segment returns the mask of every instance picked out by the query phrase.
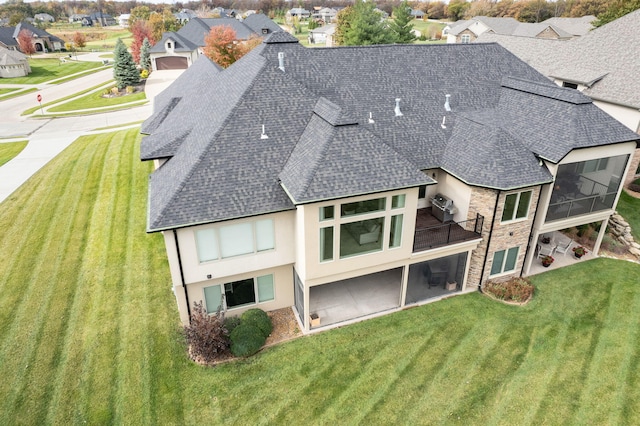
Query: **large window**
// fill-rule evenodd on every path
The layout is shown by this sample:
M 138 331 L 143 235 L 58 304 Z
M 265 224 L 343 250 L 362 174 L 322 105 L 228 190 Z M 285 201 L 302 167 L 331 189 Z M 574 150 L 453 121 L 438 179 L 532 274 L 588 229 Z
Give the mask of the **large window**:
M 275 296 L 273 275 L 268 275 L 231 282 L 220 285 L 209 286 L 204 288 L 205 305 L 208 313 L 216 313 L 221 302 L 224 309 L 227 309 L 274 300 Z
M 200 263 L 205 262 L 269 250 L 275 247 L 274 225 L 272 219 L 265 219 L 252 222 L 248 222 L 198 230 L 195 234 L 198 256 Z
M 461 37 L 461 43 L 465 44 L 470 43 L 471 39 L 470 35 L 468 34 L 463 34 Z
M 406 202 L 406 194 L 398 194 L 393 196 L 320 207 L 319 212 L 320 231 L 319 257 L 321 262 L 333 261 L 337 250 L 340 258 L 344 258 L 383 250 L 384 237 L 389 237 L 388 248 L 400 247 L 402 243 L 403 220 L 404 216 L 403 212 Z
M 514 247 L 507 250 L 503 250 L 495 252 L 493 257 L 493 261 L 490 274 L 492 276 L 500 274 L 512 272 L 515 270 L 519 251 L 519 247 Z
M 572 217 L 613 208 L 616 197 L 622 181 L 622 176 L 628 160 L 628 155 L 616 156 L 560 165 L 555 180 L 546 220 L 550 221 Z
M 525 191 L 506 195 L 501 222 L 505 222 L 514 220 L 527 218 L 532 195 L 532 191 Z

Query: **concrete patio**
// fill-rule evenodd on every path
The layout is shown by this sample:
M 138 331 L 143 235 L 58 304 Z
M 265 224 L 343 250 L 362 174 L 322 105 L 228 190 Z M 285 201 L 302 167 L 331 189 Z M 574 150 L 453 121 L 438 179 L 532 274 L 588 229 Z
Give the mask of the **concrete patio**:
M 534 275 L 552 270 L 554 269 L 572 265 L 579 262 L 583 262 L 595 258 L 589 248 L 587 248 L 588 253 L 581 258 L 576 258 L 572 250 L 572 249 L 580 245 L 576 242 L 572 240 L 570 245 L 566 253 L 553 252 L 552 257 L 556 260 L 548 267 L 544 267 L 539 257 L 534 258 L 528 275 Z M 555 245 L 560 241 L 569 239 L 569 237 L 558 231 L 550 233 Z

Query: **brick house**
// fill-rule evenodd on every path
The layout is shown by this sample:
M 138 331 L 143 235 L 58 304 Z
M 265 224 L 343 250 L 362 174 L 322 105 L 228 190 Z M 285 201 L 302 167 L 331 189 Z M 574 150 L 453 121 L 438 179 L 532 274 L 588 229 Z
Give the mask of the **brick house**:
M 181 320 L 188 323 L 191 303 L 202 300 L 210 313 L 221 305 L 232 315 L 253 307 L 269 310 L 292 306 L 304 331 L 340 324 L 475 290 L 485 281 L 527 274 L 536 258 L 536 243 L 541 234 L 596 220 L 605 226 L 614 209 L 631 156 L 639 140 L 635 134 L 596 107 L 589 98 L 572 89 L 559 87 L 497 44 L 401 45 L 306 49 L 291 35 L 279 31 L 225 71 L 202 57 L 155 100 L 154 113 L 142 126 L 141 159 L 156 164 L 149 181 L 148 231 L 163 234 Z

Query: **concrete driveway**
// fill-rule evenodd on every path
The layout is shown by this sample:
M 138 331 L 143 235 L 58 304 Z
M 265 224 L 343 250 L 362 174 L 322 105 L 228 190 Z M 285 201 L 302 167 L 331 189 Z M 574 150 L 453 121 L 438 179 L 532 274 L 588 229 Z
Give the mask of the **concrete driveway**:
M 45 85 L 40 91 L 0 102 L 0 108 L 3 112 L 0 116 L 0 138 L 4 138 L 0 143 L 18 139 L 29 139 L 28 145 L 20 154 L 0 168 L 0 203 L 8 197 L 30 177 L 79 137 L 85 134 L 95 133 L 93 129 L 144 120 L 151 115 L 153 98 L 176 79 L 180 72 L 164 71 L 152 73 L 145 86 L 145 91 L 150 102 L 145 105 L 124 110 L 76 117 L 52 118 L 28 118 L 20 115 L 24 110 L 38 105 L 36 98 L 37 92 L 42 95 L 44 104 L 107 81 L 113 78 L 112 70 L 108 69 L 58 85 Z

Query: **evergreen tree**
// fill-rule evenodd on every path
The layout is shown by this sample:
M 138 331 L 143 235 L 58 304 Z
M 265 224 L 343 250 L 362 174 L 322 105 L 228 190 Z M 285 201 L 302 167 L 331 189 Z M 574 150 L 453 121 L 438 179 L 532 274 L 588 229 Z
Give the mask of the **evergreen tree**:
M 404 0 L 399 6 L 393 9 L 393 19 L 389 27 L 394 42 L 396 43 L 405 44 L 412 43 L 416 38 L 412 31 L 413 29 L 411 10 L 406 0 Z
M 336 30 L 337 40 L 341 45 L 366 45 L 385 44 L 394 41 L 388 28 L 385 24 L 379 11 L 375 10 L 375 5 L 372 1 L 356 0 L 354 4 L 351 8 L 345 8 L 343 15 L 339 17 Z
M 118 89 L 122 90 L 128 86 L 132 86 L 138 84 L 140 81 L 140 77 L 131 53 L 127 49 L 121 39 L 118 39 L 114 52 L 114 60 L 113 73 Z
M 597 20 L 593 22 L 594 26 L 599 27 L 603 25 L 619 18 L 623 16 L 640 8 L 640 0 L 616 0 L 610 4 L 605 12 L 599 15 Z
M 141 68 L 145 70 L 150 71 L 151 67 L 150 55 L 150 51 L 151 45 L 148 39 L 149 38 L 145 38 L 141 47 L 140 54 L 140 64 Z

